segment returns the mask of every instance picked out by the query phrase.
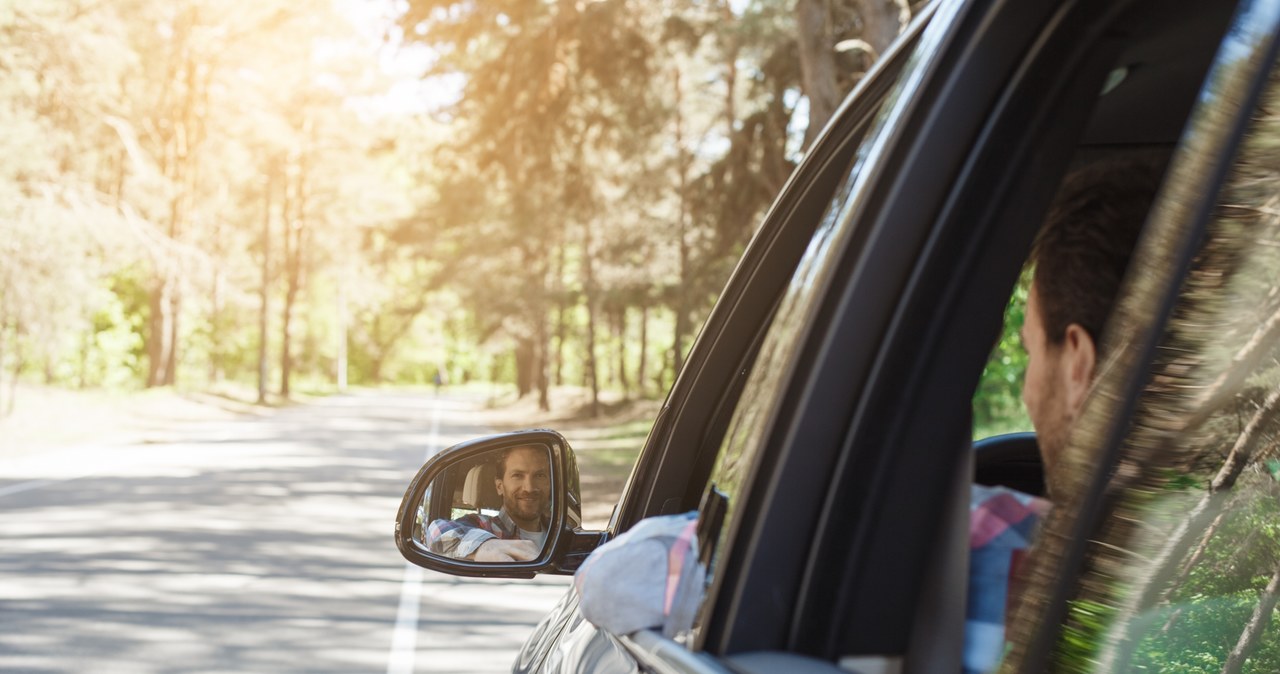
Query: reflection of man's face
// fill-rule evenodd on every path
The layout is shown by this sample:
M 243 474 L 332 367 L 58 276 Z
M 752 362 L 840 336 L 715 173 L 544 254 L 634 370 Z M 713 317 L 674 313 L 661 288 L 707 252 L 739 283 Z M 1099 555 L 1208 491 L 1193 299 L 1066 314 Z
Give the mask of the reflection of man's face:
M 506 512 L 520 528 L 530 531 L 541 531 L 541 517 L 545 512 L 550 484 L 548 455 L 546 451 L 538 448 L 519 448 L 506 453 L 504 473 L 496 479 L 496 490 L 503 499 Z

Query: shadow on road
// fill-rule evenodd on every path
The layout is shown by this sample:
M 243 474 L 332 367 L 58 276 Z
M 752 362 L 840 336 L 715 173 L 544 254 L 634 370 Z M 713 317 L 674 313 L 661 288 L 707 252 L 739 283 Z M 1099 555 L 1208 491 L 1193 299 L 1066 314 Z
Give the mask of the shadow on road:
M 203 423 L 178 431 L 172 441 L 128 448 L 79 448 L 49 462 L 43 477 L 28 464 L 22 480 L 0 480 L 0 651 L 0 670 L 35 672 L 385 672 L 405 566 L 391 539 L 393 518 L 403 490 L 428 451 L 483 432 L 469 417 L 469 401 L 404 395 L 370 394 L 327 399 L 314 406 L 287 408 L 270 417 Z M 567 578 L 546 578 L 508 583 L 469 581 L 427 572 L 423 585 L 415 671 L 506 671 L 528 630 L 562 594 Z

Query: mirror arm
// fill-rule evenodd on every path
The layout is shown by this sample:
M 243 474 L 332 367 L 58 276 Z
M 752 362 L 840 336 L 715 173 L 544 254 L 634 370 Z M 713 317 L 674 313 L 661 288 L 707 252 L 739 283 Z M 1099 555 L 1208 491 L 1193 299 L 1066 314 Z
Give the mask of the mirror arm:
M 608 532 L 575 530 L 564 532 L 561 547 L 562 553 L 555 555 L 552 568 L 547 571 L 556 575 L 572 575 L 595 549 L 604 543 L 608 538 Z

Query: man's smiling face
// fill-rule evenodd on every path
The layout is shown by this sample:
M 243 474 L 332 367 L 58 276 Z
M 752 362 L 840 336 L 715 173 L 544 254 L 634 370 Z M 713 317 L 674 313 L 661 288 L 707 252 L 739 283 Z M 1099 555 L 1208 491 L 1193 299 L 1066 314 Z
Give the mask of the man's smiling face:
M 520 528 L 530 531 L 541 531 L 541 520 L 546 511 L 550 483 L 548 454 L 543 448 L 521 447 L 508 452 L 504 461 L 503 472 L 496 480 L 497 493 L 502 496 L 507 513 Z

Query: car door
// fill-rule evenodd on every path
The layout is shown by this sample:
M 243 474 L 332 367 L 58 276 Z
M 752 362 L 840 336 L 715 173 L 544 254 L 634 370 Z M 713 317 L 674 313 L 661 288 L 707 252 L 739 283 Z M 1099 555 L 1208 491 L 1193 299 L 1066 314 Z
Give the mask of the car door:
M 836 218 L 854 184 L 855 154 L 902 71 L 924 27 L 930 22 L 933 8 L 922 9 L 897 42 L 862 80 L 818 136 L 768 212 L 691 349 L 688 359 L 662 408 L 622 494 L 606 535 L 616 535 L 644 517 L 687 511 L 698 507 L 713 461 L 778 302 L 820 225 Z M 629 652 L 617 639 L 584 621 L 578 610 L 576 593 L 571 589 L 534 630 L 517 659 L 514 671 L 629 671 L 636 666 Z
M 840 217 L 803 260 L 761 349 L 712 473 L 708 504 L 721 500 L 727 512 L 711 562 L 713 581 L 701 619 L 685 648 L 647 632 L 622 641 L 653 671 L 837 671 L 959 671 L 964 602 L 970 397 L 999 324 L 1000 314 L 1049 198 L 1072 158 L 1138 145 L 1165 146 L 1175 143 L 1191 109 L 1221 104 L 1197 93 L 1224 37 L 1258 18 L 1246 11 L 1228 34 L 1233 6 L 1197 3 L 995 2 L 943 2 L 912 62 L 860 157 L 865 163 Z M 1230 38 L 1216 63 L 1232 63 Z M 1218 177 L 1210 173 L 1195 183 L 1207 191 Z M 1178 152 L 1205 152 L 1185 139 Z

